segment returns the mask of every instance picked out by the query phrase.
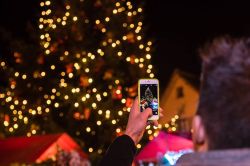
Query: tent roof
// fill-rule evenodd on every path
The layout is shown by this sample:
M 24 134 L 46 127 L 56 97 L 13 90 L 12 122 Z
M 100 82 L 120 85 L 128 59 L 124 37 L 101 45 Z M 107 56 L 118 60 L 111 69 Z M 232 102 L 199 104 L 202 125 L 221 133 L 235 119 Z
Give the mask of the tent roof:
M 159 158 L 160 156 L 158 155 L 163 155 L 168 151 L 177 151 L 187 149 L 193 149 L 193 145 L 192 141 L 182 137 L 170 134 L 168 134 L 162 131 L 160 131 L 160 132 L 157 137 L 156 137 L 145 146 L 136 157 L 135 160 L 137 161 L 141 160 L 146 161 L 156 161 L 158 156 Z
M 55 155 L 57 152 L 59 146 L 62 150 L 69 151 L 74 150 L 78 151 L 81 156 L 85 158 L 88 156 L 83 152 L 78 144 L 74 142 L 74 141 L 70 136 L 65 133 L 61 133 L 59 134 L 43 135 L 28 137 L 12 137 L 2 140 L 0 140 L 0 165 L 3 164 L 16 162 L 23 163 L 29 163 L 40 162 L 47 159 L 48 158 Z

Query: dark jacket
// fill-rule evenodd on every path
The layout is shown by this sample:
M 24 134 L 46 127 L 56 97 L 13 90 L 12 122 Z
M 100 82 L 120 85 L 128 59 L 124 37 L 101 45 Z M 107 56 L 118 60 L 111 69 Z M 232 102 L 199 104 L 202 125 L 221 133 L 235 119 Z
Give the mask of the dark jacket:
M 113 140 L 115 141 L 111 144 L 102 160 L 99 165 L 100 166 L 131 166 L 132 163 L 135 155 L 136 153 L 136 147 L 133 140 L 128 136 L 127 135 L 123 135 Z
M 201 153 L 192 153 L 184 155 L 178 160 L 176 166 L 250 166 L 250 149 L 232 149 L 228 150 L 220 150 L 212 151 Z

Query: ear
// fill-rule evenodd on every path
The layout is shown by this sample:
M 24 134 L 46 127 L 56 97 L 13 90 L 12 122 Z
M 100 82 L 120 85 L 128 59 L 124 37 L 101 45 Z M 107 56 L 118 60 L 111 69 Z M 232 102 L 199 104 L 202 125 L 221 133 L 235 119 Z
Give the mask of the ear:
M 207 141 L 206 134 L 203 122 L 202 123 L 202 118 L 198 115 L 196 115 L 193 119 L 192 128 L 193 132 L 192 137 L 194 145 L 194 147 L 196 151 L 207 151 L 208 143 Z

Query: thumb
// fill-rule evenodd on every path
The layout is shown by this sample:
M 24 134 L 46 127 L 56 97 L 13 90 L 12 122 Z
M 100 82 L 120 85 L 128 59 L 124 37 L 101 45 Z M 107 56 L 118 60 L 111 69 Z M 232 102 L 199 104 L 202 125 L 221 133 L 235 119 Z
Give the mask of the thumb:
M 141 113 L 143 117 L 147 120 L 151 115 L 152 117 L 152 109 L 150 108 L 145 109 L 142 113 Z

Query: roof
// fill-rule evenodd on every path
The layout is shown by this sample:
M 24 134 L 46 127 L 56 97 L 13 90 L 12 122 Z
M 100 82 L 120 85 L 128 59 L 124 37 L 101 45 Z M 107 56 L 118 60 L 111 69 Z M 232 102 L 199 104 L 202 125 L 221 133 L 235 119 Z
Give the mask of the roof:
M 40 135 L 29 137 L 12 137 L 2 140 L 0 140 L 0 165 L 16 162 L 23 163 L 29 163 L 40 162 L 45 160 L 49 157 L 53 156 L 57 153 L 58 147 L 66 151 L 76 150 L 82 157 L 87 158 L 87 155 L 82 151 L 80 147 L 70 136 L 65 133 L 62 133 L 58 134 L 44 135 Z
M 156 137 L 145 146 L 136 157 L 135 160 L 138 161 L 142 160 L 143 161 L 149 162 L 156 161 L 158 156 L 160 155 L 164 155 L 166 152 L 171 151 L 175 151 L 191 149 L 193 148 L 193 144 L 192 141 L 182 137 L 166 133 L 162 131 L 160 131 L 160 132 L 157 137 Z
M 196 75 L 186 72 L 183 71 L 179 69 L 176 69 L 173 74 L 173 76 L 177 74 L 181 77 L 185 79 L 189 84 L 197 90 L 199 90 L 200 85 L 200 81 L 198 77 Z

